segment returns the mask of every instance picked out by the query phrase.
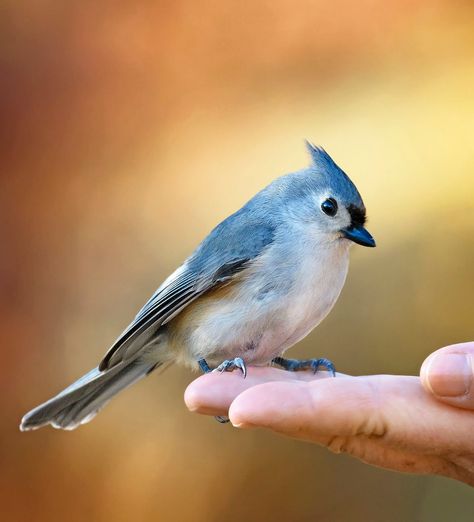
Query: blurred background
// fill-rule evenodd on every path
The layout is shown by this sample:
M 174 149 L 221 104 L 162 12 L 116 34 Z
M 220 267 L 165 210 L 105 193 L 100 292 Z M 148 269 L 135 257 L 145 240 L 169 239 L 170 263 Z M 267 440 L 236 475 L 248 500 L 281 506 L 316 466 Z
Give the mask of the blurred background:
M 446 479 L 400 475 L 374 468 L 310 445 L 261 432 L 242 432 L 187 412 L 182 399 L 185 386 L 196 376 L 176 366 L 133 387 L 112 403 L 90 424 L 70 434 L 49 429 L 20 434 L 17 425 L 24 412 L 57 392 L 93 366 L 159 284 L 187 256 L 210 229 L 275 177 L 308 164 L 303 138 L 324 146 L 357 183 L 369 210 L 369 228 L 379 242 L 376 250 L 353 247 L 349 279 L 335 309 L 320 327 L 291 351 L 293 356 L 329 356 L 343 373 L 417 373 L 424 356 L 440 346 L 473 338 L 474 252 L 474 5 L 470 2 L 443 0 L 215 2 L 106 0 L 77 2 L 4 0 L 0 8 L 0 201 L 2 246 L 0 260 L 1 379 L 0 508 L 3 520 L 70 521 L 150 520 L 235 521 L 257 520 L 472 521 L 473 489 Z

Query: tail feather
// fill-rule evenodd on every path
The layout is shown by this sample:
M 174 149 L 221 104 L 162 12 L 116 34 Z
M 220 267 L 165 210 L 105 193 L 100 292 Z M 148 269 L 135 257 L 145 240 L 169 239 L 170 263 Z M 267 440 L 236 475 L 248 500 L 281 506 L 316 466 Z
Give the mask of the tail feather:
M 90 421 L 107 402 L 119 392 L 147 375 L 161 364 L 155 361 L 145 360 L 142 356 L 133 360 L 125 362 L 105 371 L 101 371 L 97 368 L 92 370 L 56 396 L 32 410 L 23 417 L 20 426 L 21 431 L 33 430 L 49 424 L 56 428 L 68 430 L 74 429 L 80 425 Z

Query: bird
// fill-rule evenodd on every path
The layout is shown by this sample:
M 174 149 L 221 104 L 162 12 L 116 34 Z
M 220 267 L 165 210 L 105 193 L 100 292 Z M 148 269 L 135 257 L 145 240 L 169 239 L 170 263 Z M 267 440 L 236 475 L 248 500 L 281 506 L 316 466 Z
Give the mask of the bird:
M 356 186 L 324 149 L 306 141 L 311 160 L 308 167 L 276 179 L 252 198 L 241 208 L 216 226 L 179 268 L 164 281 L 106 353 L 99 365 L 51 399 L 24 415 L 20 425 L 22 431 L 37 429 L 48 424 L 60 429 L 71 430 L 89 421 L 119 392 L 163 366 L 175 362 L 202 371 L 241 371 L 245 377 L 248 365 L 275 365 L 289 371 L 326 369 L 336 375 L 333 363 L 325 358 L 300 360 L 283 358 L 285 351 L 303 338 L 325 318 L 339 297 L 348 271 L 350 246 L 355 243 L 367 247 L 375 247 L 375 240 L 365 227 L 366 208 Z

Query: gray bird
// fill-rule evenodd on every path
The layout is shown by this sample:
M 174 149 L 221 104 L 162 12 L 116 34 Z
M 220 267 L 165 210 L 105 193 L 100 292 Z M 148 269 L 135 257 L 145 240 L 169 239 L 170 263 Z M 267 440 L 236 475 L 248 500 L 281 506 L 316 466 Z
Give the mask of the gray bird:
M 236 212 L 219 224 L 176 271 L 167 278 L 109 350 L 98 366 L 53 398 L 26 414 L 21 422 L 20 430 L 35 429 L 51 423 L 53 427 L 71 430 L 88 421 L 117 393 L 166 363 L 179 362 L 206 372 L 212 367 L 221 372 L 238 368 L 246 375 L 246 364 L 266 365 L 271 362 L 291 371 L 323 367 L 334 373 L 333 364 L 326 359 L 293 360 L 281 357 L 285 351 L 304 337 L 323 320 L 336 302 L 345 281 L 349 262 L 349 248 L 352 242 L 373 248 L 376 242 L 365 228 L 366 210 L 358 190 L 347 176 L 323 149 L 307 143 L 313 163 L 307 168 L 276 179 Z

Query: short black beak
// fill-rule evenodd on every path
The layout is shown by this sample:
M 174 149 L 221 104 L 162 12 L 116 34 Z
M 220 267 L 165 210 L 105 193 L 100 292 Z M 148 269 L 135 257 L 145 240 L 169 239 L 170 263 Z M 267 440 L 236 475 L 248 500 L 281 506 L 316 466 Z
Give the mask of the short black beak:
M 342 230 L 343 236 L 348 239 L 360 245 L 368 247 L 375 247 L 376 243 L 374 239 L 368 231 L 364 227 L 360 226 L 350 226 Z

